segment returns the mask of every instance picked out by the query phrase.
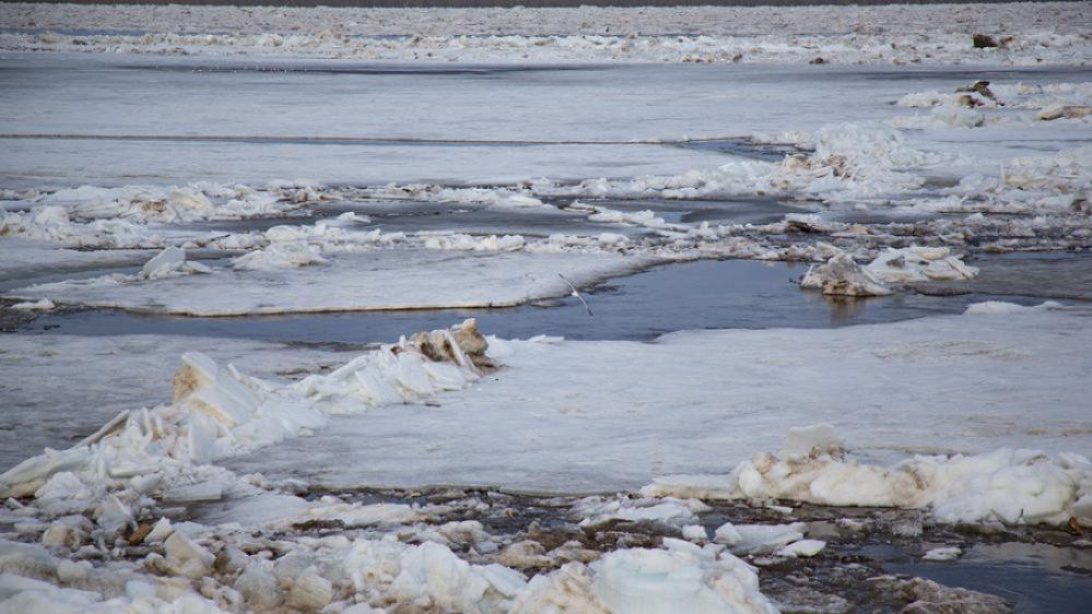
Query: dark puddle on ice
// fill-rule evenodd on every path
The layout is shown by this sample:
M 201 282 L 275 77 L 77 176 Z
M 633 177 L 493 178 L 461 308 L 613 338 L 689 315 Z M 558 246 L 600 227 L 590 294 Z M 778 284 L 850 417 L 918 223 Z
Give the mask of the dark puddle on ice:
M 931 315 L 961 313 L 968 304 L 986 299 L 978 295 L 936 297 L 908 294 L 862 300 L 831 299 L 814 292 L 801 291 L 793 282 L 806 271 L 807 265 L 736 260 L 693 262 L 660 267 L 602 284 L 585 293 L 595 316 L 590 317 L 575 297 L 506 309 L 426 310 L 216 318 L 193 318 L 141 315 L 111 310 L 92 310 L 42 315 L 21 330 L 87 335 L 160 334 L 210 336 L 310 344 L 353 344 L 396 341 L 400 335 L 450 326 L 463 318 L 476 317 L 483 331 L 505 338 L 527 338 L 541 333 L 585 340 L 651 340 L 662 334 L 679 330 L 709 329 L 821 328 L 895 321 Z M 1032 298 L 1005 299 L 1026 304 L 1042 302 Z
M 1066 548 L 1040 543 L 975 544 L 959 558 L 948 562 L 926 562 L 911 556 L 897 547 L 877 545 L 862 549 L 871 557 L 880 561 L 887 572 L 924 577 L 945 585 L 994 594 L 1014 603 L 1016 611 L 1022 614 L 1085 614 L 1092 603 L 1092 552 L 1086 549 Z

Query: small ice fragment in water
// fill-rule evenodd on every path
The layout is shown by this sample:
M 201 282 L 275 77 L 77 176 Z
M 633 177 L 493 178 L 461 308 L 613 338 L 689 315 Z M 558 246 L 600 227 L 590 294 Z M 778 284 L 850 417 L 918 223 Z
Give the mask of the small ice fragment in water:
M 956 559 L 962 555 L 962 551 L 961 548 L 954 546 L 942 547 L 930 549 L 922 558 L 922 560 L 931 561 L 951 561 Z
M 779 556 L 790 557 L 810 557 L 815 556 L 821 552 L 826 546 L 826 542 L 821 540 L 809 539 L 806 539 L 797 541 L 782 548 L 775 553 Z

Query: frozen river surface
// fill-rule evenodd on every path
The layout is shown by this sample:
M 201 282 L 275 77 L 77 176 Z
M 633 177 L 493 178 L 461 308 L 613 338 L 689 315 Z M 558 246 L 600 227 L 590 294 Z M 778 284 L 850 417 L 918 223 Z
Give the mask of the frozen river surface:
M 409 39 L 373 40 L 403 54 L 398 62 L 265 56 L 241 41 L 248 53 L 205 53 L 191 40 L 163 55 L 78 53 L 6 51 L 0 58 L 0 422 L 1 489 L 4 558 L 33 561 L 52 584 L 76 588 L 54 553 L 155 582 L 144 568 L 175 579 L 207 577 L 201 593 L 225 607 L 267 598 L 300 609 L 364 612 L 402 602 L 445 611 L 500 612 L 534 595 L 591 603 L 644 555 L 625 544 L 664 547 L 664 535 L 705 543 L 719 514 L 695 499 L 750 502 L 743 517 L 785 523 L 817 506 L 864 506 L 857 519 L 826 530 L 786 524 L 795 550 L 770 549 L 777 562 L 762 569 L 762 591 L 798 599 L 776 584 L 803 567 L 823 592 L 858 583 L 836 555 L 804 560 L 816 534 L 880 572 L 881 563 L 996 593 L 997 583 L 981 582 L 990 549 L 956 523 L 1010 527 L 1005 539 L 1049 539 L 1065 552 L 1092 520 L 1092 423 L 1087 412 L 1092 338 L 1092 207 L 1092 69 L 1063 63 L 1084 44 L 1076 33 L 1013 42 L 1008 63 L 890 65 L 552 61 L 408 61 Z M 920 538 L 963 541 L 968 561 L 948 574 L 921 568 L 918 549 L 885 551 L 868 540 Z M 562 560 L 508 547 L 530 537 L 604 549 L 603 562 L 555 573 Z M 672 561 L 689 576 L 746 583 L 746 570 L 676 543 Z M 421 330 L 446 328 L 470 316 L 491 336 L 488 359 L 467 327 L 378 348 Z M 140 585 L 95 576 L 77 586 L 110 585 L 93 598 L 148 599 Z M 0 48 L 67 44 L 69 34 L 23 38 L 0 31 Z M 52 585 L 10 588 L 5 573 L 0 590 L 57 600 Z M 501 509 L 514 490 L 560 496 Z M 1088 586 L 1075 583 L 1059 595 L 1060 609 L 1082 601 Z M 1053 44 L 1060 50 L 1045 66 L 1014 66 Z M 517 40 L 458 41 L 487 55 Z M 1050 606 L 1022 584 L 1014 590 L 1021 605 Z M 559 506 L 524 528 L 521 516 L 539 504 Z M 633 45 L 712 44 L 668 36 Z M 440 567 L 457 577 L 441 588 L 428 584 Z M 578 574 L 545 589 L 526 579 Z M 177 526 L 133 538 L 163 517 Z M 573 495 L 608 491 L 629 494 L 579 501 Z M 756 582 L 738 593 L 765 604 Z M 90 46 L 122 44 L 89 32 Z
M 363 185 L 417 182 L 451 184 L 507 183 L 536 178 L 575 179 L 673 174 L 721 164 L 729 158 L 708 150 L 670 145 L 683 139 L 724 138 L 813 130 L 831 123 L 888 119 L 908 112 L 891 104 L 909 92 L 951 89 L 985 79 L 996 85 L 1092 81 L 1092 72 L 1085 68 L 939 67 L 919 68 L 747 65 L 556 65 L 374 64 L 346 61 L 11 54 L 0 59 L 0 145 L 0 184 L 9 187 L 151 184 L 182 184 L 193 181 L 260 183 L 302 177 L 328 184 Z M 1076 138 L 1062 127 L 1040 126 L 1033 136 L 1019 130 L 987 144 L 991 159 Z

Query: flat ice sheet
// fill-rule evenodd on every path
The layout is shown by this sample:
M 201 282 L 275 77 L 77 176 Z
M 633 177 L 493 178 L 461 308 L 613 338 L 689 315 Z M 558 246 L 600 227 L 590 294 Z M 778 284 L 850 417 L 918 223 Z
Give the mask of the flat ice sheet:
M 580 286 L 641 269 L 651 264 L 651 260 L 608 255 L 499 253 L 477 254 L 466 252 L 413 249 L 385 249 L 371 252 L 340 255 L 329 264 L 274 271 L 231 271 L 220 269 L 214 273 L 129 283 L 75 281 L 51 283 L 12 291 L 13 296 L 41 298 L 49 297 L 59 304 L 110 307 L 165 314 L 215 316 L 439 308 L 496 307 L 513 306 L 540 299 L 567 295 L 571 291 L 559 274 Z
M 266 58 L 230 63 L 222 59 L 23 53 L 0 59 L 0 81 L 9 111 L 0 117 L 0 187 L 53 187 L 78 185 L 179 184 L 195 181 L 260 183 L 302 177 L 333 185 L 382 185 L 390 182 L 471 185 L 515 182 L 545 177 L 564 180 L 680 174 L 690 170 L 715 168 L 739 157 L 708 150 L 634 142 L 737 137 L 815 130 L 831 123 L 929 116 L 930 110 L 892 106 L 905 94 L 935 90 L 949 93 L 984 78 L 996 86 L 1019 83 L 1085 83 L 1092 79 L 1092 68 L 783 66 L 658 64 L 514 67 L 495 64 L 475 67 L 427 62 L 402 67 L 351 60 L 293 60 Z M 988 171 L 1007 158 L 1074 147 L 1092 138 L 1088 125 L 1039 122 L 1028 128 L 1022 124 L 910 132 L 914 147 L 971 153 Z M 46 134 L 57 138 L 21 138 Z
M 557 345 L 517 344 L 514 354 L 502 359 L 509 366 L 471 389 L 438 397 L 439 406 L 387 407 L 339 420 L 315 437 L 296 440 L 229 463 L 234 469 L 332 486 L 466 484 L 568 492 L 636 488 L 657 476 L 672 473 L 724 473 L 757 451 L 778 451 L 789 427 L 827 422 L 837 427 L 855 457 L 887 463 L 911 453 L 981 452 L 1007 446 L 1087 453 L 1092 445 L 1092 420 L 1088 413 L 1087 381 L 1092 365 L 1092 319 L 1089 314 L 1031 310 L 1024 312 L 937 317 L 899 323 L 826 330 L 711 331 L 675 333 L 650 344 L 631 342 L 564 342 Z

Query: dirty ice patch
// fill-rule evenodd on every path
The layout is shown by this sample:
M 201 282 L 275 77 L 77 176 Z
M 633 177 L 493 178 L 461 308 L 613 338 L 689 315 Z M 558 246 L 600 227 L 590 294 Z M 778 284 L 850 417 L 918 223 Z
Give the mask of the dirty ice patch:
M 136 311 L 195 316 L 214 316 L 435 308 L 505 307 L 571 293 L 559 274 L 581 286 L 648 267 L 652 261 L 613 255 L 490 253 L 404 249 L 345 254 L 323 267 L 283 268 L 283 258 L 258 251 L 266 263 L 275 260 L 279 265 L 268 270 L 250 271 L 219 271 L 211 275 L 173 277 L 145 283 L 123 284 L 53 283 L 15 290 L 11 295 L 27 299 L 49 298 L 60 304 L 122 308 Z

